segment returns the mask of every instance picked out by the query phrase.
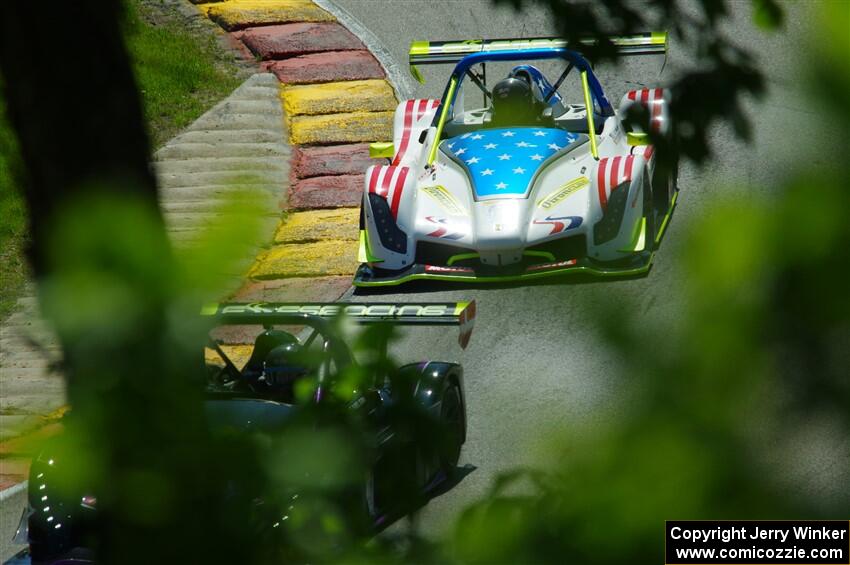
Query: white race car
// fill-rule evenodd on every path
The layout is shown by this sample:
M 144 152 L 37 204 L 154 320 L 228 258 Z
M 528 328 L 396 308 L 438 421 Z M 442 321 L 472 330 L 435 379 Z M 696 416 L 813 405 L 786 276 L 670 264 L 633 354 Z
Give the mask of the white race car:
M 626 117 L 631 106 L 641 105 L 656 135 L 670 137 L 669 90 L 650 87 L 625 93 L 616 112 L 606 98 L 586 58 L 558 38 L 512 40 L 478 40 L 455 42 L 413 42 L 410 52 L 411 72 L 421 80 L 416 64 L 455 63 L 442 100 L 418 99 L 403 101 L 395 112 L 394 143 L 371 144 L 372 156 L 392 158 L 390 164 L 371 166 L 366 173 L 361 219 L 359 267 L 353 284 L 362 287 L 394 285 L 417 279 L 478 282 L 523 280 L 580 271 L 597 275 L 634 275 L 647 272 L 677 197 L 676 166 L 658 167 L 649 135 Z M 622 54 L 665 54 L 666 33 L 648 33 L 611 39 Z M 503 62 L 518 63 L 491 90 L 486 83 L 486 65 L 496 66 Z M 559 90 L 573 71 L 584 100 L 570 101 Z M 546 64 L 560 63 L 564 69 L 552 85 L 537 67 L 527 62 Z M 482 100 L 480 106 L 470 107 L 470 99 Z

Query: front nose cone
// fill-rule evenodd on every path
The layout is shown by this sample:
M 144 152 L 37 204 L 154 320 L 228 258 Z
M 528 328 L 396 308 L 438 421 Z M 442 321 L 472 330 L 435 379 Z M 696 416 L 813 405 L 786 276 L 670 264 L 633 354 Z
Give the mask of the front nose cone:
M 476 204 L 476 246 L 479 251 L 481 262 L 490 265 L 508 265 L 521 261 L 525 240 L 524 223 L 522 219 L 524 199 L 506 199 L 480 202 Z

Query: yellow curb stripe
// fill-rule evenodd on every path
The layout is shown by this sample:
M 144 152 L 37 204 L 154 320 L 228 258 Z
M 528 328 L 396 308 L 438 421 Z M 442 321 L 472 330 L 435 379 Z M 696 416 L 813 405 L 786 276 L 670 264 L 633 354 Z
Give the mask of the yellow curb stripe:
M 326 143 L 368 142 L 376 140 L 391 138 L 394 112 L 390 111 L 382 112 L 356 112 L 310 116 L 296 116 L 288 118 L 291 144 Z
M 332 15 L 308 0 L 231 0 L 224 2 L 203 4 L 199 7 L 209 18 L 226 28 L 242 27 L 246 24 L 259 25 L 268 24 L 298 22 L 315 22 L 336 21 Z
M 247 344 L 243 345 L 218 345 L 236 367 L 240 369 L 244 367 L 247 362 L 250 358 L 253 348 L 253 344 Z M 224 362 L 219 355 L 212 348 L 205 348 L 205 362 L 208 364 L 221 366 Z
M 359 208 L 340 208 L 305 211 L 293 213 L 284 222 L 279 225 L 274 238 L 275 243 L 292 243 L 338 239 L 336 240 L 354 241 L 358 238 Z
M 60 420 L 69 411 L 70 407 L 66 405 L 58 408 L 46 414 L 40 416 L 41 420 L 47 423 Z
M 280 95 L 291 144 L 371 142 L 392 137 L 394 111 L 397 103 L 392 86 L 385 80 L 358 80 L 321 84 L 299 85 L 281 85 Z M 357 266 L 358 224 L 359 208 L 342 208 L 331 210 L 315 210 L 291 213 L 278 226 L 274 241 L 275 245 L 258 256 L 247 276 L 257 279 L 275 279 L 293 277 L 351 276 Z M 228 0 L 224 2 L 204 4 L 198 6 L 206 15 L 223 27 L 230 29 L 244 27 L 248 23 L 267 24 L 300 21 L 336 21 L 334 17 L 308 0 Z M 237 353 L 234 349 L 233 358 L 236 363 Z
M 284 103 L 284 110 L 289 116 L 326 114 L 361 111 L 395 111 L 396 102 L 393 90 L 387 81 L 381 79 L 333 82 L 321 84 L 289 86 L 282 89 L 281 95 Z
M 356 270 L 357 241 L 326 240 L 317 242 L 298 244 L 284 244 L 276 245 L 260 255 L 249 273 L 249 277 L 260 279 L 295 277 L 308 277 L 334 275 L 350 275 Z

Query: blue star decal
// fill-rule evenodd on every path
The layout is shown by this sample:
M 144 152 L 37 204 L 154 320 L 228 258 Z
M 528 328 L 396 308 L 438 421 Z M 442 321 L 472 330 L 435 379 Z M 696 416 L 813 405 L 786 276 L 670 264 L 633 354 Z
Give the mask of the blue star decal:
M 480 130 L 473 135 L 469 133 L 442 141 L 441 149 L 463 163 L 468 170 L 476 197 L 485 197 L 494 195 L 519 197 L 526 196 L 530 183 L 541 164 L 558 150 L 567 147 L 580 137 L 576 134 L 555 128 L 514 127 Z

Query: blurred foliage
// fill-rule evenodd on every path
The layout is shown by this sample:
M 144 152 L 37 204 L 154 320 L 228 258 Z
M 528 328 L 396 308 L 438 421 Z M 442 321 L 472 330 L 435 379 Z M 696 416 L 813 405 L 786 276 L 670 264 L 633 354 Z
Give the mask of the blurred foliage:
M 188 19 L 181 16 L 176 6 L 149 0 L 125 0 L 125 13 L 124 32 L 135 75 L 139 84 L 145 117 L 153 146 L 158 147 L 191 123 L 215 103 L 230 94 L 241 81 L 233 52 L 223 49 L 218 35 L 208 27 L 188 25 Z
M 148 132 L 155 148 L 163 144 L 238 86 L 240 70 L 234 61 L 234 54 L 220 46 L 215 31 L 203 26 L 188 26 L 174 6 L 150 0 L 126 0 L 124 30 L 137 81 L 141 92 Z M 24 254 L 27 243 L 26 207 L 20 192 L 23 172 L 18 153 L 17 142 L 5 116 L 4 102 L 0 96 L 0 261 L 3 265 L 0 275 L 0 320 L 11 312 L 28 276 Z
M 279 436 L 239 434 L 208 429 L 203 411 L 201 349 L 209 326 L 196 315 L 202 302 L 219 292 L 239 251 L 232 241 L 256 242 L 248 208 L 184 254 L 172 252 L 155 211 L 126 199 L 99 197 L 67 210 L 54 230 L 53 272 L 42 287 L 43 301 L 65 344 L 73 409 L 57 460 L 66 466 L 70 491 L 91 490 L 98 500 L 97 550 L 105 562 L 146 563 L 163 555 L 184 562 L 511 563 L 661 563 L 664 519 L 833 518 L 850 507 L 846 454 L 850 389 L 847 378 L 850 344 L 850 302 L 846 290 L 850 226 L 841 216 L 848 207 L 850 171 L 840 145 L 809 148 L 833 167 L 812 166 L 803 151 L 792 175 L 770 191 L 771 199 L 717 201 L 690 227 L 678 257 L 686 279 L 672 298 L 677 317 L 655 317 L 611 294 L 591 305 L 601 335 L 629 370 L 617 375 L 624 400 L 586 426 L 571 430 L 539 430 L 553 441 L 543 468 L 502 473 L 487 494 L 464 511 L 447 540 L 427 541 L 414 530 L 370 540 L 369 531 L 352 511 L 352 488 L 359 485 L 370 462 L 369 438 L 348 405 L 349 393 L 393 363 L 374 354 L 375 344 L 392 337 L 369 330 L 351 342 L 366 361 L 340 377 L 338 392 L 325 403 L 306 406 Z M 669 17 L 676 16 L 683 33 L 706 33 L 707 68 L 678 84 L 678 99 L 699 106 L 705 81 L 723 77 L 723 100 L 690 116 L 693 133 L 682 141 L 685 155 L 701 160 L 708 126 L 721 115 L 745 123 L 738 95 L 759 92 L 764 79 L 743 54 L 710 33 L 725 13 L 723 2 L 702 2 L 699 23 L 670 2 L 654 2 Z M 827 38 L 815 45 L 807 77 L 820 87 L 812 95 L 842 132 L 850 127 L 850 73 L 847 4 L 825 4 L 820 28 Z M 438 440 L 440 430 L 405 397 L 390 414 L 396 427 L 425 445 Z M 584 34 L 608 21 L 586 4 L 554 3 L 560 18 Z M 643 14 L 621 2 L 607 2 L 603 8 L 640 31 Z M 756 24 L 774 26 L 783 20 L 772 1 L 754 2 Z M 423 504 L 416 488 L 407 484 L 399 501 L 406 510 Z M 827 461 L 805 461 L 811 442 L 827 442 L 818 453 Z M 783 477 L 775 472 L 778 467 L 800 469 Z M 302 399 L 314 392 L 303 386 Z
M 692 225 L 675 261 L 682 263 L 686 279 L 672 300 L 675 317 L 648 316 L 638 304 L 607 294 L 590 306 L 599 334 L 617 353 L 628 372 L 616 374 L 625 400 L 597 420 L 608 423 L 561 433 L 550 454 L 549 471 L 517 471 L 500 476 L 489 495 L 465 511 L 455 531 L 452 546 L 461 563 L 662 563 L 665 519 L 826 519 L 843 515 L 850 506 L 850 475 L 847 452 L 850 441 L 850 302 L 847 291 L 850 226 L 842 217 L 850 205 L 850 168 L 843 156 L 847 145 L 824 143 L 800 148 L 799 159 L 784 183 L 771 189 L 771 199 L 720 199 Z M 813 25 L 824 33 L 810 49 L 810 66 L 803 70 L 803 83 L 819 85 L 808 93 L 840 133 L 850 127 L 850 65 L 844 55 L 850 51 L 850 9 L 845 2 L 819 3 L 819 20 Z M 770 2 L 755 2 L 757 22 L 781 23 L 781 15 Z M 703 3 L 709 23 L 722 14 L 721 3 Z M 532 484 L 519 496 L 510 489 L 520 480 Z
M 18 151 L 17 141 L 6 117 L 4 100 L 0 96 L 0 265 L 0 320 L 3 320 L 13 307 L 24 285 L 27 270 L 23 255 L 26 242 L 27 214 L 23 200 L 19 192 L 20 179 L 23 172 Z
M 678 48 L 685 47 L 695 64 L 688 64 L 684 72 L 667 86 L 672 92 L 671 120 L 677 130 L 675 152 L 700 164 L 712 156 L 708 136 L 714 122 L 730 122 L 737 136 L 747 141 L 751 140 L 751 125 L 742 107 L 746 95 L 761 97 L 765 89 L 765 74 L 751 54 L 723 33 L 723 24 L 730 14 L 727 0 L 697 0 L 693 2 L 678 0 L 656 0 L 640 3 L 623 0 L 607 0 L 603 2 L 552 0 L 492 0 L 497 4 L 510 4 L 518 11 L 528 4 L 548 7 L 560 34 L 575 45 L 582 39 L 590 37 L 597 39 L 596 45 L 582 48 L 582 53 L 594 63 L 620 60 L 610 36 L 652 31 L 669 31 Z M 783 26 L 784 14 L 776 0 L 751 0 L 754 21 L 761 29 L 775 31 Z M 672 153 L 660 137 L 654 140 L 663 155 Z M 642 118 L 647 132 L 648 116 L 635 116 Z

